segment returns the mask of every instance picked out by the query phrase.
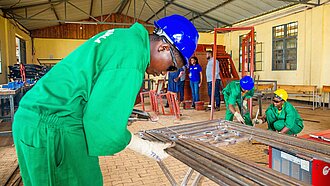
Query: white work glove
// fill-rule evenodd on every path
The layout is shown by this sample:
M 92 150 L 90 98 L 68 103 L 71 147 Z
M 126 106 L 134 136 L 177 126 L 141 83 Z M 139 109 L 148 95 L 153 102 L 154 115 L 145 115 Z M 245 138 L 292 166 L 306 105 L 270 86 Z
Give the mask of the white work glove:
M 247 100 L 243 100 L 243 101 L 242 105 L 244 110 L 247 110 L 248 106 L 248 104 Z
M 256 118 L 252 120 L 252 123 L 255 124 L 262 124 L 263 122 L 263 120 L 262 119 L 258 119 Z
M 243 118 L 240 113 L 236 112 L 235 111 L 234 115 L 238 121 L 244 124 L 245 124 L 245 122 Z
M 153 159 L 157 161 L 160 161 L 168 157 L 169 155 L 163 150 L 173 145 L 172 143 L 168 143 L 154 142 L 146 140 L 144 140 L 132 134 L 132 137 L 130 142 L 127 147 L 128 148 L 141 154 Z

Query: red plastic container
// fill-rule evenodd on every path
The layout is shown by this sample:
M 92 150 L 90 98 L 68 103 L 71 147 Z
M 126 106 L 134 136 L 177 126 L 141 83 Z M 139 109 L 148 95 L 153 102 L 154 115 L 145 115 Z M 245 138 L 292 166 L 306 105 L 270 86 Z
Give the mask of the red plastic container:
M 204 101 L 198 101 L 196 102 L 195 103 L 195 109 L 198 110 L 205 110 L 204 103 Z
M 192 103 L 192 101 L 190 100 L 185 100 L 187 101 L 183 101 L 184 105 L 184 109 L 191 109 Z

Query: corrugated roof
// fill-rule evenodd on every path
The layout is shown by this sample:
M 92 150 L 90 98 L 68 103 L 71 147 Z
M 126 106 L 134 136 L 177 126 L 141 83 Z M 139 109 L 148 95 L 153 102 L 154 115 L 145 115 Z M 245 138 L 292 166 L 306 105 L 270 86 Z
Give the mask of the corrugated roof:
M 216 27 L 230 26 L 238 22 L 286 7 L 295 4 L 307 4 L 313 6 L 320 5 L 328 0 L 321 0 L 319 5 L 317 0 L 50 0 L 7 0 L 5 1 L 0 1 L 0 6 L 6 17 L 14 19 L 20 23 L 29 30 L 33 30 L 56 25 L 67 22 L 77 22 L 91 18 L 92 20 L 101 24 L 103 20 L 97 20 L 95 17 L 117 13 L 123 14 L 151 24 L 156 20 L 166 15 L 176 14 L 180 14 L 185 16 L 193 22 L 199 31 L 209 31 Z

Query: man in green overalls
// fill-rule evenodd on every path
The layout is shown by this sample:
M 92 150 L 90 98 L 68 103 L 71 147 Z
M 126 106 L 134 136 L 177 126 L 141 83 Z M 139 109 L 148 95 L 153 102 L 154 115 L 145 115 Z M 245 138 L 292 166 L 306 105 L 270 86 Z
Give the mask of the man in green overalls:
M 158 161 L 168 156 L 164 150 L 169 144 L 150 142 L 135 136 L 127 129 L 127 123 L 146 72 L 149 74 L 158 75 L 167 71 L 174 71 L 186 64 L 196 49 L 199 35 L 193 24 L 183 16 L 173 15 L 155 21 L 155 30 L 153 34 L 149 35 L 147 30 L 137 22 L 127 29 L 118 29 L 108 30 L 98 34 L 86 42 L 53 67 L 22 99 L 15 115 L 13 126 L 13 136 L 24 185 L 42 185 L 99 186 L 103 184 L 103 180 L 98 160 L 98 156 L 112 155 L 121 151 L 127 147 L 141 153 Z
M 256 120 L 256 123 L 260 123 L 265 122 L 267 121 L 268 125 L 268 130 L 276 131 L 280 133 L 283 133 L 291 135 L 295 135 L 301 132 L 304 127 L 303 122 L 299 114 L 292 104 L 290 104 L 287 100 L 288 96 L 287 92 L 283 89 L 279 89 L 274 92 L 273 104 L 270 105 L 267 109 L 265 113 L 265 116 L 261 118 L 261 122 L 260 120 Z
M 235 80 L 231 82 L 223 89 L 223 93 L 225 101 L 226 107 L 226 114 L 225 119 L 230 121 L 234 121 L 233 120 L 234 115 L 238 121 L 244 124 L 252 126 L 252 122 L 250 117 L 250 113 L 248 112 L 247 103 L 247 99 L 251 98 L 253 96 L 254 92 L 254 83 L 253 79 L 249 76 L 244 76 L 240 81 L 236 80 Z M 238 105 L 238 110 L 234 109 L 236 104 Z M 241 110 L 242 111 L 244 112 L 243 116 L 242 118 L 242 114 Z

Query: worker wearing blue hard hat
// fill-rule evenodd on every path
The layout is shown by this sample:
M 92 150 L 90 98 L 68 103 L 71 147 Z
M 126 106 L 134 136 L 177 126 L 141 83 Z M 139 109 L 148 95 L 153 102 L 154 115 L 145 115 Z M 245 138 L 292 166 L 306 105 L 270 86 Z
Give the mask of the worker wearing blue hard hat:
M 127 128 L 127 122 L 146 73 L 156 75 L 163 74 L 168 71 L 174 71 L 185 65 L 196 49 L 199 36 L 197 30 L 189 20 L 179 15 L 173 15 L 155 21 L 155 32 L 149 35 L 147 30 L 137 22 L 127 29 L 116 29 L 108 30 L 98 34 L 87 41 L 57 64 L 42 78 L 34 86 L 22 99 L 14 118 L 13 129 L 13 136 L 22 178 L 25 185 L 89 185 L 103 185 L 103 180 L 98 160 L 98 156 L 112 155 L 128 148 L 159 161 L 168 156 L 163 150 L 171 145 L 144 140 L 132 134 Z
M 223 93 L 225 101 L 226 107 L 226 112 L 225 119 L 228 120 L 233 121 L 234 116 L 240 122 L 251 126 L 253 125 L 247 107 L 247 99 L 248 99 L 252 97 L 254 93 L 254 83 L 253 79 L 249 76 L 245 76 L 240 80 L 235 80 L 231 82 L 224 88 Z M 238 107 L 238 109 L 236 109 L 236 104 Z

